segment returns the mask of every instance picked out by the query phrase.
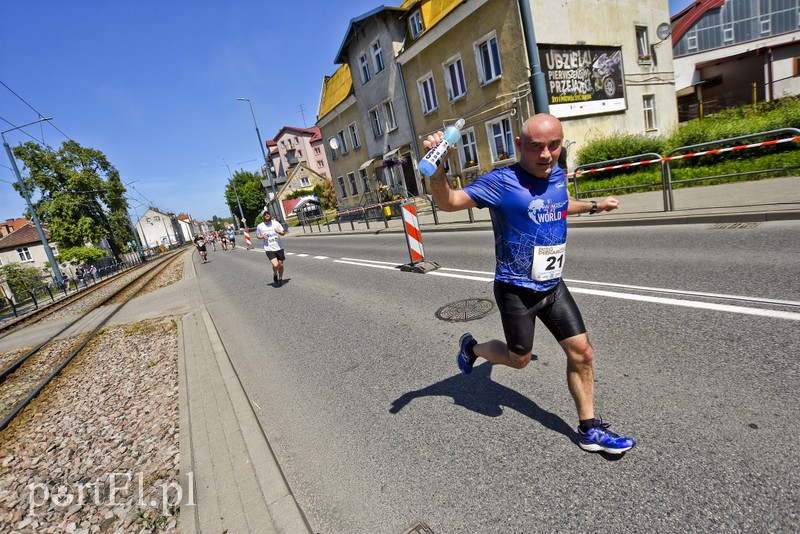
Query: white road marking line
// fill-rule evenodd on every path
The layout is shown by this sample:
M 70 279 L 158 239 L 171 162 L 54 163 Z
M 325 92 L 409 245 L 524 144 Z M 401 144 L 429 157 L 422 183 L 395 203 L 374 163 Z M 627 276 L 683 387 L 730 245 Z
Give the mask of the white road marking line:
M 600 290 L 570 287 L 570 291 L 575 293 L 627 300 L 718 311 L 800 321 L 800 313 L 720 304 L 699 302 L 670 298 L 622 293 Z M 707 293 L 608 283 L 564 279 L 570 283 L 596 285 L 626 289 L 671 293 L 711 298 L 731 299 L 762 303 L 781 305 L 800 306 L 800 302 L 787 301 L 730 295 Z M 427 272 L 431 275 L 484 282 L 493 282 L 495 273 L 449 268 L 440 268 L 439 270 Z M 398 264 L 384 261 L 349 258 L 342 258 L 338 260 L 332 260 L 336 263 L 396 270 Z M 459 273 L 471 273 L 485 276 L 473 276 Z
M 789 306 L 800 307 L 800 302 L 794 301 L 779 300 L 763 298 L 749 297 L 737 295 L 732 295 L 709 293 L 661 288 L 611 283 L 584 281 L 568 279 L 563 279 L 569 283 L 575 283 L 636 290 L 685 295 L 732 300 Z
M 608 291 L 578 288 L 570 288 L 570 292 L 575 293 L 580 293 L 606 297 L 645 302 L 719 311 L 768 317 L 800 321 L 800 313 L 752 308 L 737 306 L 681 300 L 670 298 L 658 297 L 621 293 L 613 293 Z
M 328 257 L 326 256 L 314 256 L 314 259 L 320 259 L 318 260 L 328 259 Z
M 334 263 L 339 263 L 353 265 L 369 267 L 385 269 L 396 270 L 396 264 L 391 264 L 383 265 L 388 262 L 383 262 L 363 263 L 356 261 L 334 260 L 333 259 Z
M 390 262 L 374 260 L 365 259 L 357 258 L 352 258 L 344 257 L 340 259 L 342 260 L 356 262 L 371 263 L 382 264 L 396 266 L 399 264 L 395 262 Z
M 310 255 L 308 254 L 300 253 L 296 255 L 299 257 L 307 257 Z

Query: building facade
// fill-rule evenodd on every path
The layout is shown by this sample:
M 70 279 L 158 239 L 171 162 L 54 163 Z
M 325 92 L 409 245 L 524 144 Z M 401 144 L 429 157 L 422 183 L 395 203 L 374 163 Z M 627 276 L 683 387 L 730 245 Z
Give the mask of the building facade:
M 676 76 L 676 93 L 681 121 L 687 120 L 725 108 L 800 94 L 800 0 L 698 0 L 673 17 L 672 41 Z
M 424 152 L 423 141 L 428 135 L 464 117 L 466 123 L 458 146 L 458 156 L 448 161 L 448 174 L 463 184 L 490 170 L 517 162 L 515 140 L 524 121 L 535 113 L 534 101 L 547 101 L 547 111 L 562 120 L 571 163 L 575 150 L 594 138 L 622 132 L 656 136 L 670 134 L 678 124 L 671 48 L 661 35 L 669 28 L 668 3 L 658 0 L 604 2 L 596 0 L 557 3 L 529 0 L 533 29 L 524 27 L 517 0 L 407 0 L 396 8 L 381 7 L 352 19 L 335 62 L 349 65 L 354 103 L 362 125 L 368 154 L 361 156 L 361 164 L 374 165 L 380 184 L 405 186 L 402 195 L 427 194 L 428 187 L 415 165 Z M 335 106 L 325 102 L 327 90 L 323 89 L 318 123 L 326 140 L 335 142 L 345 125 L 331 113 L 354 113 L 341 95 Z M 365 201 L 364 191 L 350 191 L 348 173 L 359 170 L 359 165 L 348 161 L 346 165 L 332 164 L 335 186 L 343 207 Z M 533 97 L 526 39 L 535 34 L 538 53 L 535 63 L 540 67 L 546 94 Z M 377 73 L 377 52 L 382 51 L 384 67 Z M 389 118 L 386 102 L 391 102 L 393 118 Z M 356 203 L 346 200 L 357 195 Z

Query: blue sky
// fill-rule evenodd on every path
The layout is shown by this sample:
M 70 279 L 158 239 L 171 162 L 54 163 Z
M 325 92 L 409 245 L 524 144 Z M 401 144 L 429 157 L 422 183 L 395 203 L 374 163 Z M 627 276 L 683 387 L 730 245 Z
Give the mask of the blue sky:
M 131 2 L 100 0 L 40 0 L 4 2 L 0 39 L 0 109 L 0 132 L 37 120 L 40 114 L 54 121 L 4 134 L 12 147 L 33 138 L 57 149 L 67 137 L 104 153 L 127 184 L 131 204 L 140 214 L 148 203 L 176 213 L 187 212 L 199 219 L 230 215 L 222 197 L 228 174 L 225 163 L 233 169 L 259 170 L 262 158 L 249 106 L 236 97 L 250 98 L 263 140 L 270 139 L 285 125 L 312 126 L 316 121 L 322 78 L 335 72 L 334 59 L 351 19 L 383 4 L 370 0 L 295 0 L 290 2 L 243 0 L 142 0 Z M 0 220 L 21 216 L 26 204 L 10 184 L 16 180 L 4 151 L 0 155 Z M 671 13 L 681 9 L 692 0 L 669 1 Z
M 102 151 L 130 184 L 131 205 L 153 203 L 165 211 L 189 212 L 198 219 L 230 215 L 222 197 L 229 172 L 223 165 L 257 171 L 263 161 L 249 105 L 236 97 L 250 98 L 262 139 L 272 138 L 284 125 L 311 126 L 315 124 L 322 79 L 336 70 L 334 59 L 351 19 L 381 5 L 373 0 L 217 1 L 201 0 L 185 1 L 40 0 L 3 2 L 0 36 L 0 80 L 15 93 L 0 84 L 0 132 L 37 120 L 40 115 L 53 118 L 53 123 L 4 134 L 11 147 L 34 138 L 57 149 L 69 137 L 84 146 Z M 16 180 L 4 150 L 0 155 L 0 221 L 21 216 L 26 204 L 9 183 Z

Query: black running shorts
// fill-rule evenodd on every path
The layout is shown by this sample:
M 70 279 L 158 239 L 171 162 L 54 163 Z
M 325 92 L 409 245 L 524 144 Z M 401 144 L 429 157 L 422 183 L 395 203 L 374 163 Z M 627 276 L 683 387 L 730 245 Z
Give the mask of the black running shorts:
M 276 259 L 276 258 L 280 261 L 285 261 L 285 253 L 283 249 L 280 249 L 276 251 L 268 250 L 265 251 L 267 256 L 270 260 Z
M 501 319 L 508 348 L 516 354 L 525 355 L 532 351 L 535 322 L 537 316 L 559 342 L 570 337 L 585 333 L 586 329 L 578 307 L 562 279 L 555 288 L 545 292 L 538 292 L 514 285 L 495 280 L 494 285 L 495 298 L 501 315 Z

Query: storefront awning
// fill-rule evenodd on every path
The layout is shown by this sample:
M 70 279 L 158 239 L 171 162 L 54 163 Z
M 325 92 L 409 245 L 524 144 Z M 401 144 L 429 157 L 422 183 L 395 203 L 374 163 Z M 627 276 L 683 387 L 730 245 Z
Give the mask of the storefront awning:
M 370 166 L 375 160 L 375 158 L 372 158 L 363 163 L 359 168 L 359 170 L 362 170 Z

